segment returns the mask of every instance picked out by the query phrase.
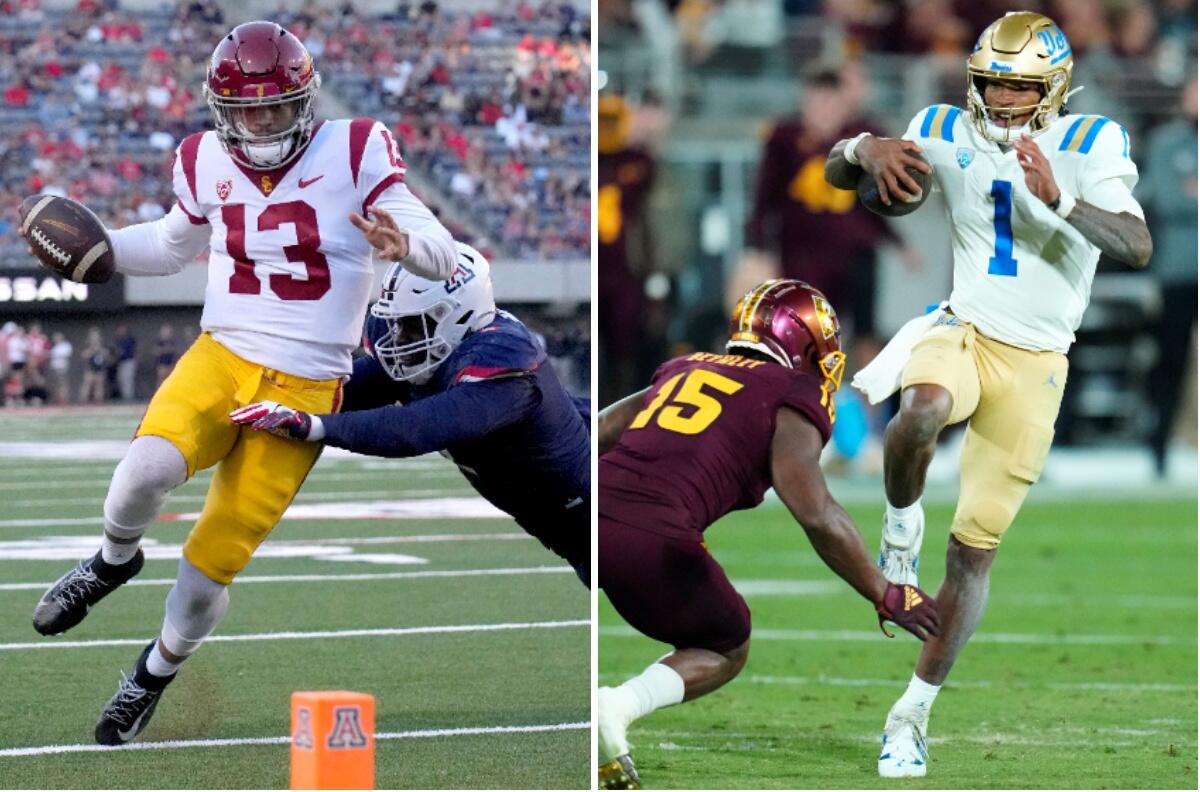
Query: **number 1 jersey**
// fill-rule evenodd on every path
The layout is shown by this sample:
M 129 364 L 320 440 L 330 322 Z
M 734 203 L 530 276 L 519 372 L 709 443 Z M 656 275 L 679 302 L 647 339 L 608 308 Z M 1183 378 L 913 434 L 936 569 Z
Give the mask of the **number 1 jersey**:
M 319 124 L 306 150 L 287 167 L 259 172 L 239 166 L 227 155 L 213 131 L 191 135 L 179 146 L 174 167 L 174 188 L 178 204 L 193 224 L 211 224 L 209 271 L 201 327 L 234 353 L 257 364 L 311 379 L 330 379 L 351 373 L 351 353 L 358 345 L 374 278 L 372 247 L 348 219 L 351 212 L 361 213 L 387 190 L 403 190 L 405 199 L 418 202 L 403 185 L 404 165 L 385 126 L 370 119 L 329 120 Z
M 916 114 L 903 138 L 917 142 L 934 169 L 934 185 L 943 192 L 952 226 L 954 267 L 950 309 L 990 337 L 1019 348 L 1066 353 L 1086 309 L 1100 251 L 1028 190 L 1015 150 L 982 137 L 970 122 L 968 114 L 950 105 L 934 105 Z M 1128 134 L 1119 124 L 1101 116 L 1065 115 L 1033 139 L 1048 159 L 1060 190 L 1106 211 L 1144 216 L 1132 193 L 1139 174 L 1131 158 Z
M 827 443 L 833 427 L 829 399 L 817 377 L 760 360 L 732 354 L 697 353 L 668 361 L 656 370 L 644 407 L 623 434 L 618 444 L 599 459 L 599 515 L 642 529 L 668 535 L 686 535 L 702 531 L 728 512 L 757 506 L 772 483 L 770 452 L 779 408 L 792 407 L 814 424 Z

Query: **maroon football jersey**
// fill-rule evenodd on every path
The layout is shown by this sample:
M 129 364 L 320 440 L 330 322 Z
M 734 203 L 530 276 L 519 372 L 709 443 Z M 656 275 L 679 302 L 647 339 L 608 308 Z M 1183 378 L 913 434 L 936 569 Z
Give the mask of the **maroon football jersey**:
M 619 443 L 599 460 L 600 515 L 643 529 L 671 535 L 701 532 L 727 512 L 758 506 L 771 483 L 770 450 L 779 409 L 787 405 L 811 420 L 827 443 L 832 430 L 832 401 L 819 378 L 772 363 L 732 354 L 697 353 L 666 362 L 657 370 L 644 407 L 623 434 Z

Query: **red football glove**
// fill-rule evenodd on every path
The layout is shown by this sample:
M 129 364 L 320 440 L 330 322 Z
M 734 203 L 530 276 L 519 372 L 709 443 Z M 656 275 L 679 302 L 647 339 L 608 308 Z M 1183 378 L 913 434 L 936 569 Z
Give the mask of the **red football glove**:
M 893 634 L 887 631 L 884 622 L 891 621 L 914 635 L 922 641 L 939 634 L 939 619 L 934 598 L 916 587 L 907 584 L 901 585 L 889 583 L 882 600 L 876 607 L 881 629 L 887 637 L 894 638 Z
M 234 423 L 249 426 L 254 429 L 266 431 L 284 438 L 303 441 L 320 439 L 311 437 L 313 428 L 312 417 L 305 412 L 286 407 L 272 401 L 263 401 L 230 412 L 230 417 Z

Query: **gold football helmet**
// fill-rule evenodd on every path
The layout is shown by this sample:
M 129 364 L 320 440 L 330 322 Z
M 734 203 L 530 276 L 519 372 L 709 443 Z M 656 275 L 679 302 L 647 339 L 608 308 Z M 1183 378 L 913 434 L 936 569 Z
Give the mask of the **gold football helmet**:
M 986 137 L 997 142 L 1009 142 L 1010 130 L 991 123 L 989 113 L 1002 112 L 1017 115 L 1032 111 L 1033 115 L 1028 124 L 1029 133 L 1035 136 L 1049 127 L 1061 112 L 1069 91 L 1073 65 L 1072 48 L 1060 28 L 1049 17 L 1033 12 L 1012 12 L 990 24 L 980 36 L 968 60 L 968 107 L 973 125 Z M 1034 83 L 1040 86 L 1041 98 L 1037 104 L 1022 107 L 1006 108 L 988 106 L 984 100 L 984 87 L 988 78 Z

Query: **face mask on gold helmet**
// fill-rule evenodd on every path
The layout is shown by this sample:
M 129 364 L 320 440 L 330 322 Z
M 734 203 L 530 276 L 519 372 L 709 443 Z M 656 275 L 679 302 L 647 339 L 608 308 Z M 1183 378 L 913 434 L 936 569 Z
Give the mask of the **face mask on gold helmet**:
M 1050 18 L 1033 12 L 1012 12 L 992 23 L 980 36 L 968 60 L 968 106 L 972 123 L 981 134 L 995 142 L 1009 143 L 1014 129 L 997 126 L 991 121 L 990 112 L 1018 116 L 1028 112 L 1034 113 L 1024 126 L 1024 130 L 1035 136 L 1049 127 L 1058 117 L 1068 96 L 1073 65 L 1072 49 L 1064 34 Z M 1037 84 L 1041 92 L 1041 100 L 1033 105 L 1010 108 L 985 105 L 984 88 L 988 79 L 995 79 Z

